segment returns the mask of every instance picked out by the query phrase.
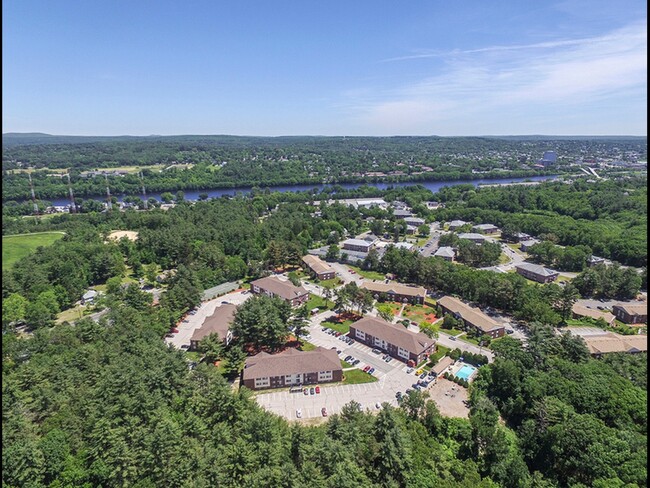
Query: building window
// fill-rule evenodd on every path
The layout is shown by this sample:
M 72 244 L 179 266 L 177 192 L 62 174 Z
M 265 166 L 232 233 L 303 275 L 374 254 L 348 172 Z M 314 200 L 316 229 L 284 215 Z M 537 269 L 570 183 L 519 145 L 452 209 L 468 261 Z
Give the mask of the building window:
M 332 371 L 327 371 L 323 372 L 319 372 L 318 375 L 318 381 L 328 381 L 333 379 L 333 375 Z
M 398 347 L 398 353 L 397 351 L 398 356 L 403 357 L 401 358 L 409 359 L 410 355 L 409 351 L 406 350 L 400 347 L 399 349 Z
M 255 381 L 255 387 L 258 388 L 266 387 L 270 386 L 270 380 L 269 376 L 264 378 L 256 378 Z
M 366 339 L 366 337 L 365 333 L 359 330 L 355 330 L 355 334 L 357 338 L 364 340 Z

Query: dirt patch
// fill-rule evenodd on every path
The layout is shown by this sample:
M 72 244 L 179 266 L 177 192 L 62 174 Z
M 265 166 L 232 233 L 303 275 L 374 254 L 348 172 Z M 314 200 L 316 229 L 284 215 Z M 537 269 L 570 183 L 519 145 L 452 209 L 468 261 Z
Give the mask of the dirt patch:
M 443 378 L 439 378 L 436 384 L 429 388 L 430 397 L 437 405 L 442 415 L 449 417 L 453 417 L 468 418 L 469 414 L 469 410 L 462 401 L 468 400 L 468 393 L 467 389 Z
M 137 240 L 138 236 L 138 232 L 134 231 L 113 231 L 108 235 L 108 239 L 113 240 L 119 240 L 123 237 L 125 237 L 132 241 L 133 241 Z

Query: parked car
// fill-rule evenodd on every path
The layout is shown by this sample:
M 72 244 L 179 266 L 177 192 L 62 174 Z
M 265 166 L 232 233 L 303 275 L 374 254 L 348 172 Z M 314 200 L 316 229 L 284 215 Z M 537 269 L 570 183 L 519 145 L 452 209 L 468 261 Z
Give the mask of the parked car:
M 351 364 L 355 365 L 359 364 L 360 360 L 358 359 L 354 359 L 353 363 Z
M 353 358 L 351 357 L 353 356 L 349 355 L 345 357 L 344 360 L 346 362 L 351 362 L 349 361 Z
M 324 406 L 321 410 L 321 413 L 323 417 L 327 417 L 328 415 L 327 410 Z
M 384 361 L 388 363 L 393 359 L 389 356 L 387 356 Z
M 192 310 L 188 313 L 191 315 L 195 315 L 197 312 L 197 310 Z
M 375 372 L 375 368 L 373 367 L 372 366 L 368 372 L 369 374 L 373 374 Z
M 320 394 L 320 387 L 318 386 L 315 387 L 315 392 L 316 394 Z
M 398 400 L 400 400 L 402 397 L 403 396 L 401 392 L 400 391 L 396 392 L 396 395 L 395 395 Z
M 314 395 L 315 394 L 315 390 L 312 386 L 309 391 L 310 395 Z
M 302 417 L 302 413 L 301 409 L 297 409 L 296 412 L 296 416 L 297 418 L 301 418 Z
M 185 350 L 189 349 L 190 345 L 188 344 L 184 344 L 179 347 L 183 350 Z
M 456 337 L 452 335 L 452 336 L 449 337 L 450 340 L 455 341 L 456 341 Z
M 336 331 L 334 334 L 336 337 L 340 337 L 341 336 L 341 332 Z
M 367 372 L 366 373 L 370 370 L 370 366 L 369 365 L 365 367 L 364 366 L 363 372 Z
M 514 332 L 514 330 L 510 329 L 506 329 L 506 333 L 509 334 L 513 334 Z
M 406 372 L 408 373 L 406 374 L 410 374 L 415 370 L 412 367 L 408 367 L 410 368 L 407 368 Z
M 327 330 L 326 326 L 325 328 L 324 326 L 321 330 L 324 332 L 328 331 Z
M 380 402 L 376 402 L 375 406 L 378 410 L 379 408 L 380 410 L 381 406 Z
M 423 379 L 427 376 L 427 372 L 422 372 L 419 377 L 421 378 L 419 379 Z
M 375 348 L 371 350 L 373 351 L 372 352 L 376 354 L 380 354 L 382 352 L 379 349 Z
M 177 328 L 171 328 L 170 331 L 172 333 L 178 333 L 179 331 L 179 329 Z
M 309 395 L 309 391 L 306 387 L 303 391 L 304 391 L 304 395 Z

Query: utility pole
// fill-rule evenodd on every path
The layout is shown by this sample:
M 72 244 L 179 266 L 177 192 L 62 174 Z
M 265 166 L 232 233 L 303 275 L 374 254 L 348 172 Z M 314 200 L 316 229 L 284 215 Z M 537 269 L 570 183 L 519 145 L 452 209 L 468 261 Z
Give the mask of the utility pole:
M 145 187 L 144 183 L 143 174 L 141 170 L 139 173 L 139 174 L 142 186 L 142 197 L 144 204 L 144 209 L 146 210 L 148 209 L 148 205 Z
M 104 174 L 106 182 L 107 202 L 107 208 L 108 210 L 112 210 L 112 204 L 110 191 L 108 182 L 108 178 L 106 174 Z
M 66 175 L 67 175 L 69 194 L 71 204 L 70 205 L 70 209 L 72 213 L 77 213 L 77 210 L 72 189 L 69 171 L 69 169 Z
M 38 215 L 39 213 L 38 206 L 36 202 L 36 198 L 32 180 L 31 175 L 32 174 L 28 173 L 28 177 L 30 186 L 31 196 L 33 205 L 33 209 L 34 215 Z

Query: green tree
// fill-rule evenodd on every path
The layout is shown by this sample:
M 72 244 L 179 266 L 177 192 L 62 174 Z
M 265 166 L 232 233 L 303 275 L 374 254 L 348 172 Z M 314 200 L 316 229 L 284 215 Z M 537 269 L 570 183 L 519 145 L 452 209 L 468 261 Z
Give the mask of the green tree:
M 24 297 L 17 293 L 13 293 L 2 301 L 2 316 L 3 328 L 8 326 L 8 325 L 25 319 L 26 315 L 27 301 Z

